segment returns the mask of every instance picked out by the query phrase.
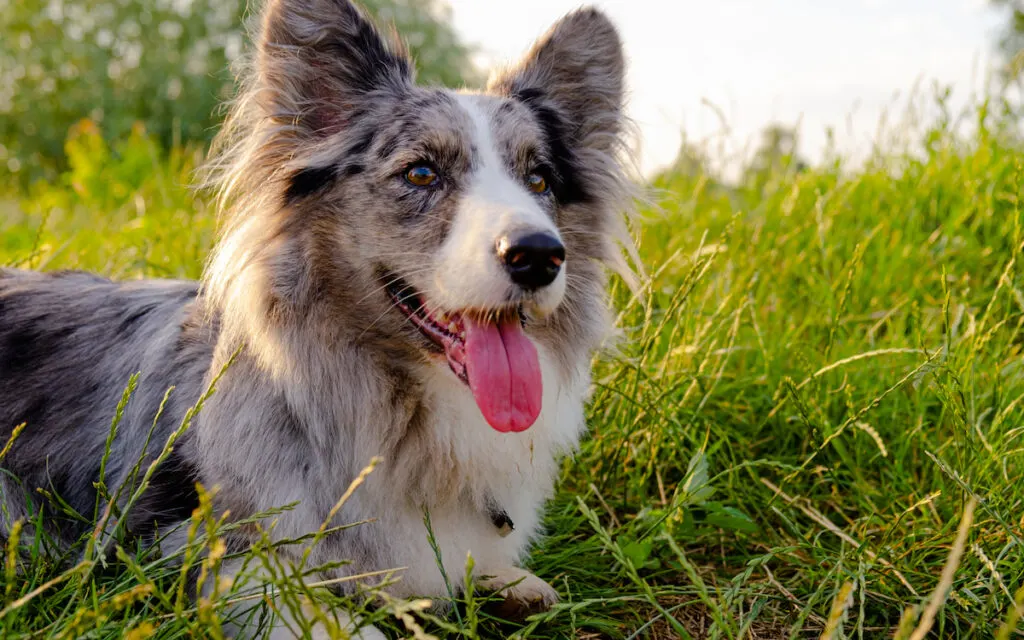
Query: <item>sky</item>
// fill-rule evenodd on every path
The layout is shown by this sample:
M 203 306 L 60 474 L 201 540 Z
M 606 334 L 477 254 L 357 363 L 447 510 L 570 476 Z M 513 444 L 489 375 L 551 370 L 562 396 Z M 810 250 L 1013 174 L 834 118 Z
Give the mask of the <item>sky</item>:
M 870 149 L 883 113 L 893 117 L 916 83 L 926 93 L 935 81 L 953 87 L 953 105 L 962 104 L 983 87 L 991 65 L 1001 17 L 981 0 L 609 0 L 595 0 L 590 3 L 605 10 L 620 28 L 629 61 L 630 113 L 641 129 L 640 166 L 648 173 L 673 161 L 682 140 L 726 142 L 725 156 L 745 153 L 764 125 L 774 122 L 799 126 L 801 152 L 812 160 L 820 157 L 826 145 L 826 129 L 832 127 L 837 150 L 855 158 Z M 456 30 L 479 51 L 479 62 L 485 67 L 516 58 L 559 17 L 581 5 L 580 0 L 449 0 Z

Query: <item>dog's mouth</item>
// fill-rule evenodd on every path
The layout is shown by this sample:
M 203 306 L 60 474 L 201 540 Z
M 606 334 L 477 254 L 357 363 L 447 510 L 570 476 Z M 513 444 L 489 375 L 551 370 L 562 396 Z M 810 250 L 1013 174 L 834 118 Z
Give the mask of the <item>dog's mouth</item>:
M 523 331 L 522 315 L 516 307 L 484 314 L 472 310 L 456 311 L 431 310 L 424 296 L 399 278 L 390 277 L 386 289 L 395 307 L 407 317 L 427 339 L 435 354 L 444 355 L 452 372 L 468 386 L 486 421 L 498 432 L 521 432 L 533 425 L 540 413 L 543 389 L 537 349 Z

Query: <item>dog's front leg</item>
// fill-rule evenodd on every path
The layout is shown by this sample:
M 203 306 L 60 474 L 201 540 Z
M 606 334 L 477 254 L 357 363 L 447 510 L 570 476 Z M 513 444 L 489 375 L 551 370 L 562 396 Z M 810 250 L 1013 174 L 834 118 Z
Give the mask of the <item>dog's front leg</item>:
M 533 613 L 547 610 L 559 600 L 558 594 L 552 586 L 527 570 L 512 566 L 478 571 L 476 585 L 482 590 L 499 594 L 504 599 L 496 610 L 501 616 L 510 619 L 522 618 Z

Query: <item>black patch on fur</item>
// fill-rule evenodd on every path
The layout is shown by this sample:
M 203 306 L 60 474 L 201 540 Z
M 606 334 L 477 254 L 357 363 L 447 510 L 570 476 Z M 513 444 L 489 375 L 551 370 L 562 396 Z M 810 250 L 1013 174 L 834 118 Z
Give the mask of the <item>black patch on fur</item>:
M 311 167 L 300 170 L 293 174 L 289 181 L 289 185 L 285 194 L 286 203 L 291 204 L 297 200 L 317 194 L 328 187 L 341 177 L 350 177 L 363 173 L 366 166 L 360 161 L 372 144 L 375 137 L 375 131 L 369 130 L 344 151 L 346 162 L 340 166 Z
M 283 418 L 279 424 L 281 430 L 288 433 L 291 440 L 306 440 L 306 435 L 301 426 L 301 422 L 288 405 L 284 403 L 283 408 Z
M 410 78 L 412 74 L 410 62 L 405 56 L 393 53 L 387 46 L 373 25 L 363 17 L 356 8 L 344 2 L 343 11 L 352 13 L 346 18 L 354 23 L 355 33 L 346 38 L 335 40 L 326 46 L 329 53 L 338 59 L 346 62 L 346 66 L 358 70 L 346 79 L 354 89 L 362 93 L 367 93 L 386 85 L 394 78 Z
M 197 479 L 197 470 L 180 452 L 180 446 L 173 450 L 167 459 L 157 467 L 152 476 L 149 486 L 136 506 L 128 515 L 128 528 L 132 533 L 145 535 L 149 533 L 152 527 L 161 527 L 174 525 L 191 517 L 192 512 L 199 504 L 199 498 L 195 483 Z M 144 465 L 140 473 L 140 479 L 145 470 Z
M 345 166 L 342 170 L 343 175 L 347 178 L 355 176 L 360 174 L 365 171 L 365 166 L 359 163 L 352 163 Z
M 53 358 L 63 347 L 63 341 L 71 334 L 72 329 L 64 327 L 48 331 L 42 331 L 32 324 L 26 322 L 26 325 L 14 328 L 0 345 L 0 372 L 5 372 L 11 376 L 31 371 L 34 367 Z
M 371 130 L 346 150 L 346 155 L 355 156 L 359 156 L 365 154 L 373 143 L 375 136 L 375 131 Z M 358 118 L 358 115 L 353 114 L 353 119 Z
M 6 427 L 16 426 L 21 424 L 25 424 L 27 428 L 41 428 L 46 424 L 47 411 L 50 401 L 48 394 L 44 393 L 40 393 L 27 407 L 19 413 L 12 425 L 2 425 Z
M 294 173 L 289 180 L 289 184 L 285 194 L 285 204 L 291 204 L 300 199 L 306 198 L 320 192 L 333 183 L 337 176 L 337 168 L 333 166 L 326 167 L 311 167 L 300 170 Z
M 213 343 L 219 333 L 220 323 L 219 315 L 206 316 L 202 306 L 198 302 L 194 302 L 187 308 L 184 318 L 181 322 L 179 335 L 174 344 L 174 356 L 177 363 L 184 364 L 190 357 L 194 357 L 196 351 L 202 352 L 206 345 Z M 190 296 L 194 300 L 197 296 L 197 292 L 193 291 Z
M 394 154 L 404 137 L 402 132 L 389 136 L 380 146 L 377 153 L 378 159 L 385 161 L 393 154 Z M 402 129 L 404 132 L 404 127 Z
M 372 129 L 366 132 L 345 150 L 346 163 L 340 169 L 339 173 L 342 177 L 349 178 L 360 174 L 364 172 L 366 168 L 362 161 L 372 145 L 376 136 L 376 130 Z M 354 115 L 353 118 L 358 117 Z
M 154 310 L 158 306 L 154 303 L 141 306 L 123 317 L 117 331 L 121 335 L 132 332 L 143 319 Z
M 449 94 L 437 91 L 430 91 L 413 97 L 405 101 L 406 112 L 415 115 L 434 107 L 442 105 L 446 106 L 450 106 L 455 103 Z
M 530 109 L 542 129 L 554 167 L 555 173 L 552 177 L 552 191 L 560 204 L 571 204 L 587 202 L 590 198 L 578 176 L 578 159 L 569 145 L 570 139 L 568 124 L 557 110 L 548 104 L 542 90 L 535 88 L 515 89 L 512 97 L 520 101 Z
M 42 334 L 31 326 L 17 327 L 8 334 L 3 346 L 1 361 L 5 364 L 4 368 L 12 373 L 16 373 L 27 370 L 40 355 L 45 356 L 46 354 L 40 352 L 45 349 L 45 344 L 42 339 Z
M 506 511 L 502 510 L 500 511 L 490 513 L 493 526 L 501 531 L 507 527 L 510 530 L 514 530 L 514 524 Z

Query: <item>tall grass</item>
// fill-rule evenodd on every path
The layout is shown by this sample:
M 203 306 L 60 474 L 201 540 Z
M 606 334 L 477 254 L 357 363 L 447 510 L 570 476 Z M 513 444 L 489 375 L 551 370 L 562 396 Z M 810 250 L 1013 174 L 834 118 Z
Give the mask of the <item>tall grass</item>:
M 589 438 L 565 469 L 546 521 L 548 535 L 531 556 L 532 569 L 559 589 L 562 604 L 519 625 L 494 618 L 481 594 L 466 596 L 444 620 L 423 610 L 424 602 L 390 602 L 367 615 L 380 626 L 406 636 L 583 638 L 1020 637 L 1024 597 L 1024 333 L 1024 215 L 1021 210 L 1024 151 L 1006 141 L 982 105 L 967 136 L 941 122 L 904 147 L 880 153 L 863 167 L 845 168 L 840 160 L 798 172 L 784 169 L 745 187 L 730 186 L 701 171 L 669 171 L 654 182 L 658 202 L 646 210 L 637 237 L 650 278 L 636 295 L 617 282 L 613 290 L 623 337 L 596 365 Z M 184 189 L 194 157 L 177 150 L 167 160 L 139 136 L 113 153 L 85 128 L 71 143 L 87 146 L 63 184 L 40 187 L 7 203 L 0 262 L 40 268 L 89 268 L 120 277 L 198 275 L 215 226 L 204 201 Z M 136 548 L 121 548 L 107 565 L 72 554 L 70 568 L 43 555 L 44 540 L 10 540 L 1 588 L 0 624 L 7 636 L 218 636 L 218 614 L 227 600 L 261 601 L 254 585 L 220 585 L 213 596 L 193 602 L 184 596 L 185 568 Z M 181 559 L 216 585 L 220 564 L 229 556 L 218 542 L 225 526 L 200 508 Z M 289 603 L 304 595 L 340 607 L 356 605 L 323 592 L 297 588 L 296 569 L 276 564 L 270 542 L 241 557 L 269 572 Z M 132 164 L 120 180 L 107 167 Z

